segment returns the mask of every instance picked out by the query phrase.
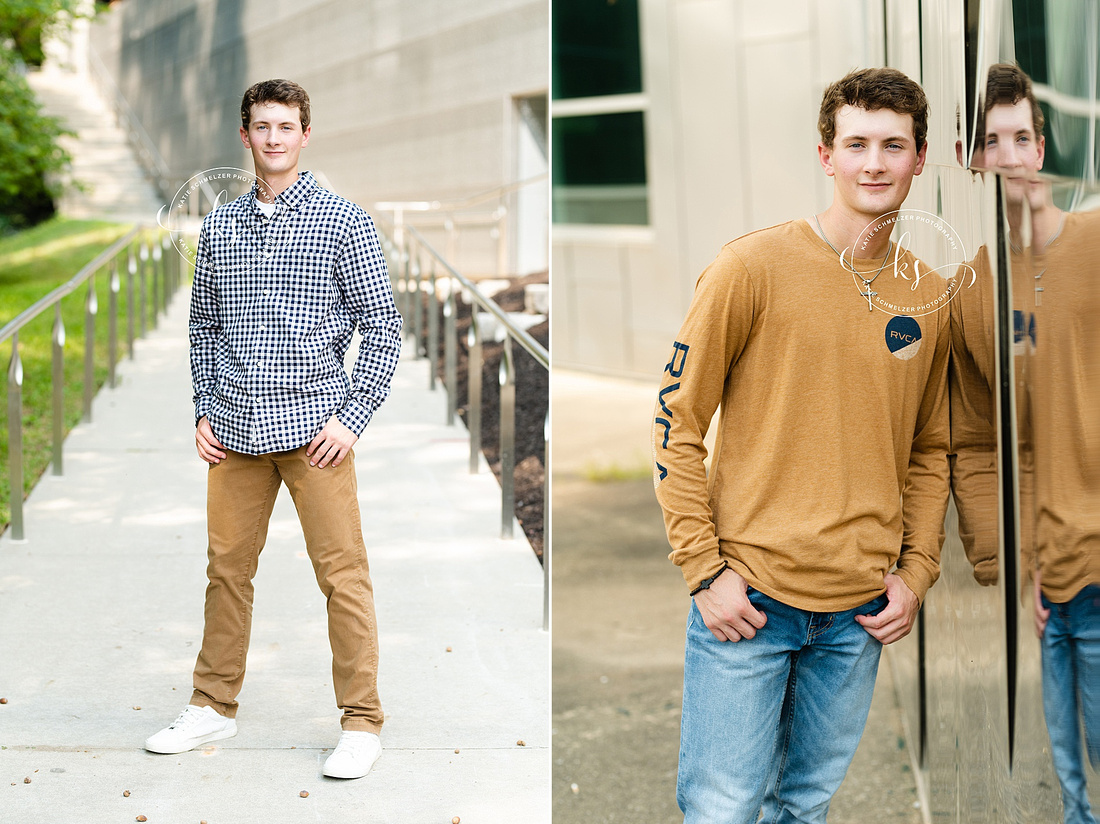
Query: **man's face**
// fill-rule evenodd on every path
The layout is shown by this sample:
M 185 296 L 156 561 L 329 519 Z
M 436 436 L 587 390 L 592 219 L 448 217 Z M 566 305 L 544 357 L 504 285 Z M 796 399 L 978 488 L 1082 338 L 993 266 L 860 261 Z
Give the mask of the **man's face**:
M 984 162 L 987 167 L 1004 175 L 1006 195 L 1011 202 L 1020 202 L 1034 187 L 1042 185 L 1036 174 L 1043 168 L 1045 149 L 1045 138 L 1035 134 L 1031 104 L 1026 98 L 1012 105 L 1000 104 L 992 106 L 985 116 Z
M 871 111 L 845 104 L 835 115 L 835 136 L 832 148 L 819 144 L 819 157 L 826 174 L 835 178 L 834 201 L 850 214 L 871 221 L 880 215 L 899 209 L 909 191 L 913 176 L 922 173 L 927 145 L 917 150 L 912 116 L 885 109 Z
M 275 180 L 284 175 L 297 172 L 299 153 L 308 143 L 311 127 L 302 128 L 299 108 L 280 103 L 267 102 L 252 105 L 249 128 L 240 128 L 241 139 L 246 148 L 250 149 L 254 162 L 257 175 L 263 180 Z

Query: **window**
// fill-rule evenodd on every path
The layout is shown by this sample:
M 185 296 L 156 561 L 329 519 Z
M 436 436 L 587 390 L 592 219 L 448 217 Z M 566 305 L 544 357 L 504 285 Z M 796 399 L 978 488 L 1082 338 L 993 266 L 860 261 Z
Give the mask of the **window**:
M 553 222 L 561 224 L 648 224 L 644 111 L 649 103 L 642 90 L 638 0 L 557 0 L 553 5 L 552 33 L 553 43 L 552 129 L 553 141 Z

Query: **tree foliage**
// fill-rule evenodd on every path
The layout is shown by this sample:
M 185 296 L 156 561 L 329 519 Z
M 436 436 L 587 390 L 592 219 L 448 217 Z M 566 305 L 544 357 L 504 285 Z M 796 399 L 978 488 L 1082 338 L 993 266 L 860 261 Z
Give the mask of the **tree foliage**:
M 53 214 L 57 177 L 69 160 L 67 153 L 58 145 L 57 138 L 64 133 L 56 118 L 45 116 L 25 78 L 26 67 L 40 65 L 43 58 L 42 37 L 61 12 L 71 12 L 75 0 L 5 0 L 0 7 L 0 232 L 32 225 Z

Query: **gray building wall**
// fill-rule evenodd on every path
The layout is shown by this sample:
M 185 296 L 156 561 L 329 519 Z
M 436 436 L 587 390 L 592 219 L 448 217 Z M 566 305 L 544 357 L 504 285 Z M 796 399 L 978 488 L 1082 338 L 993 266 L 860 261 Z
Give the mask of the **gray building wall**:
M 247 87 L 260 80 L 281 76 L 299 82 L 311 95 L 313 135 L 302 156 L 302 169 L 321 170 L 337 192 L 367 207 L 378 201 L 462 199 L 530 176 L 529 139 L 518 99 L 548 93 L 549 24 L 546 0 L 298 0 L 127 0 L 98 15 L 91 32 L 92 51 L 112 76 L 174 174 L 182 181 L 200 170 L 223 165 L 252 169 L 251 158 L 238 139 L 240 98 Z

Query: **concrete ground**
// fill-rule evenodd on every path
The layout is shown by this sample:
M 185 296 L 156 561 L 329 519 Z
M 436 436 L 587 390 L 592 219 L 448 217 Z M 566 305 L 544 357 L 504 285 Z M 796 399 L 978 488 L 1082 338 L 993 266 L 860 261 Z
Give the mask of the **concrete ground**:
M 552 374 L 553 432 L 553 807 L 555 824 L 601 824 L 605 822 L 675 822 L 680 820 L 675 793 L 683 667 L 683 636 L 689 601 L 680 572 L 667 558 L 668 547 L 650 473 L 649 436 L 658 380 L 643 384 L 556 371 Z M 919 824 L 921 817 L 888 658 L 884 656 L 866 733 L 849 774 L 834 800 L 829 817 L 830 824 L 865 824 L 869 821 Z
M 170 824 L 337 821 L 405 824 L 549 822 L 549 635 L 542 630 L 543 582 L 541 568 L 525 539 L 499 540 L 499 487 L 489 472 L 468 475 L 466 431 L 444 425 L 445 396 L 427 391 L 427 364 L 405 357 L 399 365 L 392 394 L 356 446 L 360 504 L 376 593 L 381 648 L 380 691 L 386 712 L 382 755 L 369 777 L 349 782 L 323 778 L 320 767 L 340 734 L 332 692 L 324 600 L 317 587 L 293 508 L 285 491 L 280 495 L 257 577 L 253 636 L 236 737 L 178 756 L 151 755 L 141 747 L 145 738 L 173 720 L 190 698 L 191 671 L 201 639 L 205 577 L 205 468 L 194 452 L 186 335 L 187 295 L 182 294 L 121 370 L 122 384 L 97 396 L 91 424 L 78 425 L 66 442 L 63 477 L 43 476 L 26 504 L 25 542 L 0 537 L 0 714 L 0 820 L 30 824 L 104 824 L 137 819 Z

